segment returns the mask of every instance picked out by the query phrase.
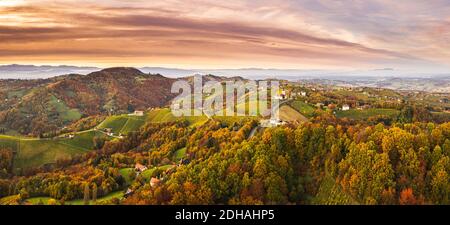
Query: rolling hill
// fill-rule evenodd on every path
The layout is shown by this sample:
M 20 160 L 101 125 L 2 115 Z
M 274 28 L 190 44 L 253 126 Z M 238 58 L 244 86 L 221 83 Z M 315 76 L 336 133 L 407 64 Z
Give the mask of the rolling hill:
M 125 114 L 137 110 L 144 110 L 151 107 L 165 106 L 175 95 L 170 92 L 171 85 L 176 79 L 167 78 L 160 75 L 146 74 L 134 68 L 110 68 L 84 75 L 71 74 L 47 79 L 35 80 L 0 80 L 0 127 L 5 130 L 31 136 L 50 136 L 65 126 L 85 116 L 117 114 Z
M 13 165 L 15 169 L 20 168 L 25 168 L 41 166 L 47 164 L 55 163 L 59 159 L 67 158 L 71 156 L 88 152 L 94 149 L 93 140 L 95 136 L 109 139 L 106 135 L 98 131 L 89 130 L 87 131 L 79 132 L 72 138 L 67 138 L 61 137 L 50 139 L 26 138 L 21 138 L 12 136 L 0 135 L 0 147 L 3 147 L 11 149 L 16 152 Z

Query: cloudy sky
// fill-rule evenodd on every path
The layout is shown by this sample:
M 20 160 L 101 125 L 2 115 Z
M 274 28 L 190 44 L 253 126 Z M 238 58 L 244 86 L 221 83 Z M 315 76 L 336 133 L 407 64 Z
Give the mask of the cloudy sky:
M 187 68 L 246 68 L 333 69 L 374 69 L 387 68 L 428 71 L 450 71 L 450 0 L 296 0 L 243 0 L 239 1 L 193 0 L 91 0 L 0 0 L 0 64 L 61 64 L 95 66 L 157 66 Z

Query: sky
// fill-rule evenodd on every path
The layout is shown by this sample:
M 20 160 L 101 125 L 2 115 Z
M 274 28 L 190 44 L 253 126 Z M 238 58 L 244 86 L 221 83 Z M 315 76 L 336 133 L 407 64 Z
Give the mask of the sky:
M 314 0 L 243 0 L 239 1 L 193 0 L 163 0 L 159 1 L 135 0 L 0 0 L 0 64 L 70 65 L 106 67 L 111 66 L 156 66 L 176 68 L 218 68 L 222 69 L 241 68 L 316 69 L 326 69 L 373 70 L 387 68 L 399 70 L 434 72 L 450 72 L 450 0 Z

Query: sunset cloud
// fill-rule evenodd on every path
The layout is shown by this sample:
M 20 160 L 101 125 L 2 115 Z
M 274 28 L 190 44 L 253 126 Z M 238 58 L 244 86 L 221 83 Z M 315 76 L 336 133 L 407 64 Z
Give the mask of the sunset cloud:
M 0 64 L 13 63 L 72 63 L 104 66 L 115 65 L 171 65 L 179 67 L 205 67 L 225 68 L 248 67 L 319 68 L 371 68 L 388 67 L 413 69 L 448 68 L 450 60 L 450 16 L 450 2 L 437 0 L 431 1 L 363 1 L 357 0 L 339 1 L 335 0 L 299 1 L 229 1 L 225 2 L 188 0 L 146 1 L 103 0 L 99 1 L 49 1 L 45 0 L 21 1 L 0 0 Z

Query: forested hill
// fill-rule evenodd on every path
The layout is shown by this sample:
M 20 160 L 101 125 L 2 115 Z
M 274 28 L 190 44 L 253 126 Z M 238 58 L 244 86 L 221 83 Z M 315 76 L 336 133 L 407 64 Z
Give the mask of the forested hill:
M 84 75 L 66 75 L 48 79 L 28 80 L 0 80 L 0 128 L 4 131 L 25 134 L 30 134 L 34 136 L 47 135 L 84 116 L 114 113 L 112 114 L 127 113 L 135 110 L 163 106 L 175 96 L 170 91 L 171 85 L 176 79 L 169 78 L 159 75 L 146 74 L 134 68 L 110 68 Z
M 250 131 L 259 124 L 255 120 L 247 119 L 237 122 L 229 122 L 218 119 L 212 119 L 193 128 L 188 122 L 148 123 L 138 132 L 131 132 L 126 138 L 108 142 L 98 151 L 58 162 L 59 169 L 34 175 L 0 180 L 0 204 L 84 204 L 88 204 L 91 196 L 93 204 L 306 204 L 448 204 L 450 200 L 449 194 L 450 152 L 450 123 L 439 124 L 423 123 L 400 124 L 390 127 L 380 124 L 372 126 L 359 125 L 347 126 L 308 122 L 295 126 L 290 125 L 262 130 L 248 139 Z M 142 173 L 135 170 L 137 165 L 146 165 Z

